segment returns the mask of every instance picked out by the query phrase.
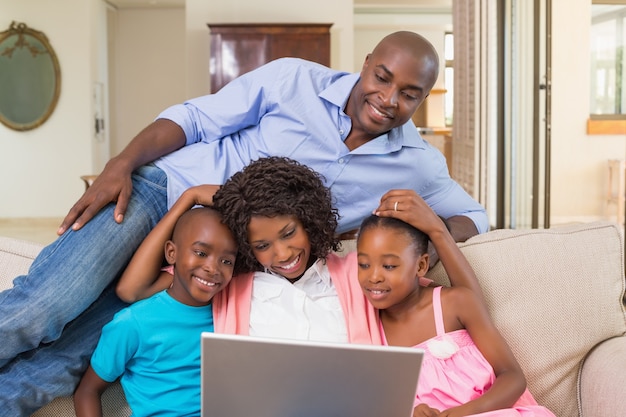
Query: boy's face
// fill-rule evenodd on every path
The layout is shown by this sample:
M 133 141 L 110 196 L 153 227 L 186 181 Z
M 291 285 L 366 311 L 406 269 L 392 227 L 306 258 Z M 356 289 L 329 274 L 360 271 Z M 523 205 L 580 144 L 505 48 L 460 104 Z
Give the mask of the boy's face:
M 237 246 L 229 228 L 221 223 L 219 215 L 214 212 L 206 212 L 199 215 L 194 216 L 177 232 L 175 237 L 176 241 L 167 241 L 165 251 L 168 262 L 174 265 L 174 276 L 172 288 L 169 289 L 169 294 L 178 301 L 191 306 L 200 306 L 208 304 L 215 294 L 222 290 L 230 281 L 232 277 L 237 253 Z
M 419 256 L 415 253 L 415 248 L 407 234 L 397 229 L 378 227 L 373 227 L 365 230 L 360 233 L 357 246 L 358 266 L 358 279 L 364 294 L 375 308 L 384 309 L 402 305 L 413 297 L 419 295 L 419 280 L 428 270 L 428 262 L 426 254 Z
M 254 255 L 260 264 L 265 268 L 290 280 L 295 280 L 301 277 L 309 266 L 311 247 L 308 236 L 301 222 L 294 216 L 277 216 L 273 217 L 253 216 L 248 226 L 248 240 Z

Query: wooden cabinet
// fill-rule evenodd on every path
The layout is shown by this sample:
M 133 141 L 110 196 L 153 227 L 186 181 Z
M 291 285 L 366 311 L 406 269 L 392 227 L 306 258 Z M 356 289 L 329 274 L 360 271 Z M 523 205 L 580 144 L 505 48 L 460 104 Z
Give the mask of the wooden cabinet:
M 317 62 L 327 66 L 330 66 L 330 28 L 333 24 L 301 24 L 297 23 L 281 24 L 219 24 L 209 23 L 210 37 L 210 83 L 212 92 L 216 92 L 223 86 L 233 79 L 272 60 L 282 57 L 298 57 Z

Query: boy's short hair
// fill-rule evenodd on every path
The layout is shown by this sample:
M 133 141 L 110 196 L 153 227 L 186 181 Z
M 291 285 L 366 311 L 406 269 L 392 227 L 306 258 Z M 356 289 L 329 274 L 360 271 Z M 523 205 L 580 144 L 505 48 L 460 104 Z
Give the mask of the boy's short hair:
M 211 215 L 228 227 L 224 221 L 223 217 L 219 209 L 209 206 L 197 206 L 183 213 L 177 220 L 173 229 L 171 238 L 172 242 L 177 243 L 177 235 L 186 227 L 190 220 L 197 216 L 206 215 Z M 243 266 L 238 249 L 233 270 L 233 275 L 246 271 Z

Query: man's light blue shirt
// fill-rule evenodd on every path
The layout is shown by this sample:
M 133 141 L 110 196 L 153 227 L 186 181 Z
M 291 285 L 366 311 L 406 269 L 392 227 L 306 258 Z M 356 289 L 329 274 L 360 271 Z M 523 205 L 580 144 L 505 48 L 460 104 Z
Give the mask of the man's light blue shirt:
M 185 189 L 198 184 L 223 184 L 226 179 L 252 161 L 265 156 L 284 156 L 297 160 L 323 175 L 326 186 L 330 186 L 335 205 L 340 213 L 338 233 L 358 228 L 362 219 L 376 209 L 383 194 L 391 189 L 413 189 L 443 218 L 461 214 L 472 219 L 481 233 L 488 230 L 486 211 L 450 177 L 443 155 L 422 138 L 411 121 L 351 151 L 344 144 L 353 123 L 343 110 L 353 87 L 360 75 L 341 72 L 310 62 L 294 58 L 283 58 L 269 63 L 234 80 L 214 94 L 203 96 L 169 108 L 157 116 L 177 123 L 185 131 L 187 146 L 155 161 L 156 165 L 165 171 L 168 177 L 168 203 L 170 207 Z

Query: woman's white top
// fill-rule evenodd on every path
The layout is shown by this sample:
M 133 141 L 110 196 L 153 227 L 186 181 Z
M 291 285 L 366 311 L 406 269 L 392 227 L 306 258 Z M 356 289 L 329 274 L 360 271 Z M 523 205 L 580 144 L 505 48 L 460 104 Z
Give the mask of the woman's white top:
M 268 271 L 255 273 L 253 283 L 249 333 L 253 336 L 284 338 L 331 342 L 348 342 L 348 337 L 345 318 L 337 292 L 332 282 L 326 263 L 318 259 L 297 282 L 292 283 L 283 277 Z

